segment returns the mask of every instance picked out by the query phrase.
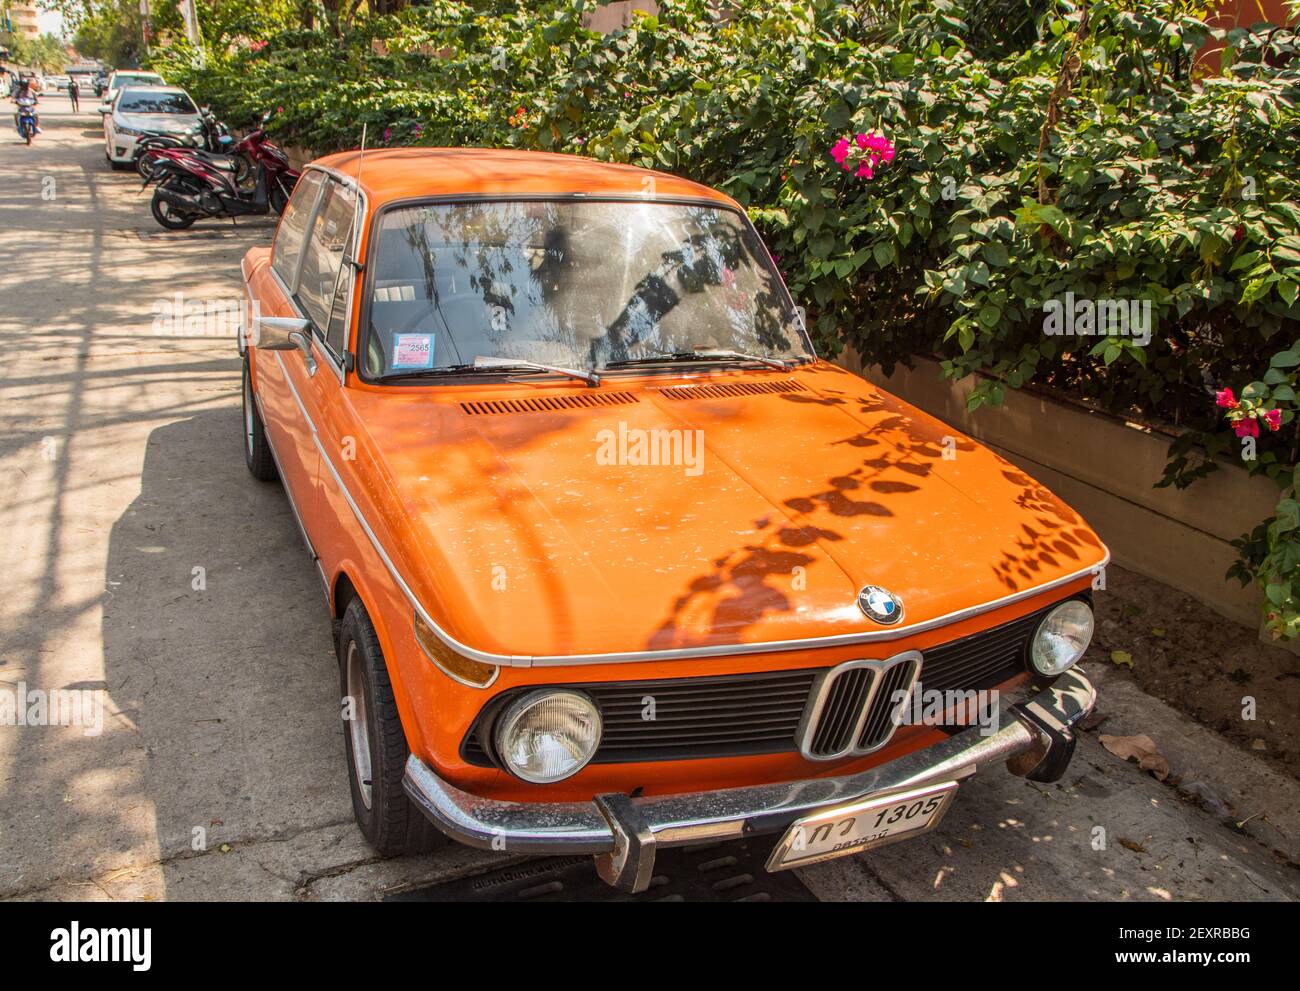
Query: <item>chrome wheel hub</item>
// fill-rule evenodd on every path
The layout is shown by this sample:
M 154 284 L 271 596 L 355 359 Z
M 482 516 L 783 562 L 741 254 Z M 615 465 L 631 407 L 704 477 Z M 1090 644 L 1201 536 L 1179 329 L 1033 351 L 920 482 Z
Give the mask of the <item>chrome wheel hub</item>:
M 365 808 L 370 809 L 372 802 L 372 765 L 368 721 L 367 690 L 362 662 L 355 642 L 349 642 L 346 662 L 347 696 L 351 703 L 349 726 L 353 771 Z

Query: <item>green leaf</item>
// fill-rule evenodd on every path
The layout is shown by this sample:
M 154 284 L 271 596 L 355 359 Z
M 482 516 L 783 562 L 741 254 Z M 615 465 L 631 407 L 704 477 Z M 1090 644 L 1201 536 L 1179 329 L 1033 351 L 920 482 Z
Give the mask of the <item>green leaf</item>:
M 1006 245 L 1000 242 L 992 242 L 985 245 L 983 249 L 983 253 L 985 258 L 989 264 L 1000 267 L 1005 266 L 1009 263 L 1009 254 Z

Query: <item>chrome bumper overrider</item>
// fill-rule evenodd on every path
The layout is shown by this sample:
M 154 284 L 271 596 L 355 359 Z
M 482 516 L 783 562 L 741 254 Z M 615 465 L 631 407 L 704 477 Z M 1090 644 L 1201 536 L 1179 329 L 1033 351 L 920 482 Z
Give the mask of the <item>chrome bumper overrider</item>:
M 962 731 L 946 740 L 858 774 L 704 792 L 634 798 L 619 794 L 600 795 L 588 803 L 515 803 L 477 797 L 450 785 L 412 754 L 403 779 L 406 793 L 441 830 L 466 845 L 513 854 L 593 854 L 603 879 L 629 892 L 645 890 L 651 879 L 656 849 L 778 832 L 817 810 L 942 780 L 958 780 L 995 761 L 1006 761 L 1011 772 L 1045 782 L 1058 779 L 1075 749 L 1072 727 L 1092 710 L 1096 697 L 1092 684 L 1077 670 L 1071 669 L 1030 702 L 1001 707 L 996 731 L 984 735 L 978 728 Z

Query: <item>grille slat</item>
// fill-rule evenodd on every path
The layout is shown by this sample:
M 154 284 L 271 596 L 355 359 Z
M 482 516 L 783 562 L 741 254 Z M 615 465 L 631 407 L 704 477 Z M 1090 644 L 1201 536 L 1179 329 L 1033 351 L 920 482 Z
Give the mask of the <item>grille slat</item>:
M 829 690 L 814 733 L 810 751 L 819 755 L 832 755 L 847 749 L 852 740 L 852 734 L 874 679 L 874 671 L 869 668 L 861 667 L 847 670 L 839 675 Z
M 895 695 L 909 687 L 915 675 L 917 663 L 910 661 L 897 664 L 884 673 L 881 686 L 872 704 L 871 710 L 858 741 L 858 748 L 869 751 L 882 746 L 892 735 L 895 725 L 895 717 L 907 701 L 906 697 L 899 702 L 893 701 Z
M 636 394 L 627 392 L 592 392 L 559 396 L 522 399 L 483 400 L 459 403 L 462 411 L 473 416 L 490 415 L 550 413 L 571 409 L 587 409 L 634 404 L 640 401 Z
M 915 680 L 914 660 L 904 660 L 880 673 L 876 667 L 855 666 L 830 677 L 823 668 L 683 679 L 568 685 L 591 694 L 600 706 L 606 731 L 593 762 L 610 763 L 711 758 L 792 752 L 798 749 L 797 735 L 805 735 L 812 756 L 867 751 L 883 745 L 893 735 L 895 710 L 889 698 Z M 1052 604 L 1041 611 L 976 634 L 924 650 L 918 687 L 928 691 L 983 691 L 1026 671 L 1027 640 Z M 801 729 L 817 678 L 834 677 L 835 683 L 825 686 L 825 700 L 817 726 Z M 463 759 L 478 766 L 493 766 L 478 738 L 476 721 L 462 744 Z M 881 680 L 856 740 L 853 734 L 875 677 Z M 654 698 L 656 719 L 643 721 L 644 697 Z M 489 721 L 501 708 L 490 704 L 480 719 Z
M 658 390 L 663 397 L 673 401 L 707 399 L 741 398 L 754 396 L 808 391 L 803 385 L 793 380 L 669 387 Z

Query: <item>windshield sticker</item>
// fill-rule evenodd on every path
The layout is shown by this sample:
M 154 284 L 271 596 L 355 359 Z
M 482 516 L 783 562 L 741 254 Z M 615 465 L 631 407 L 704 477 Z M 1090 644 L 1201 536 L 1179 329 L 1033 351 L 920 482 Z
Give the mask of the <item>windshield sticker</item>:
M 433 335 L 425 334 L 399 334 L 394 336 L 393 357 L 392 368 L 397 369 L 431 369 L 434 363 L 434 344 Z

